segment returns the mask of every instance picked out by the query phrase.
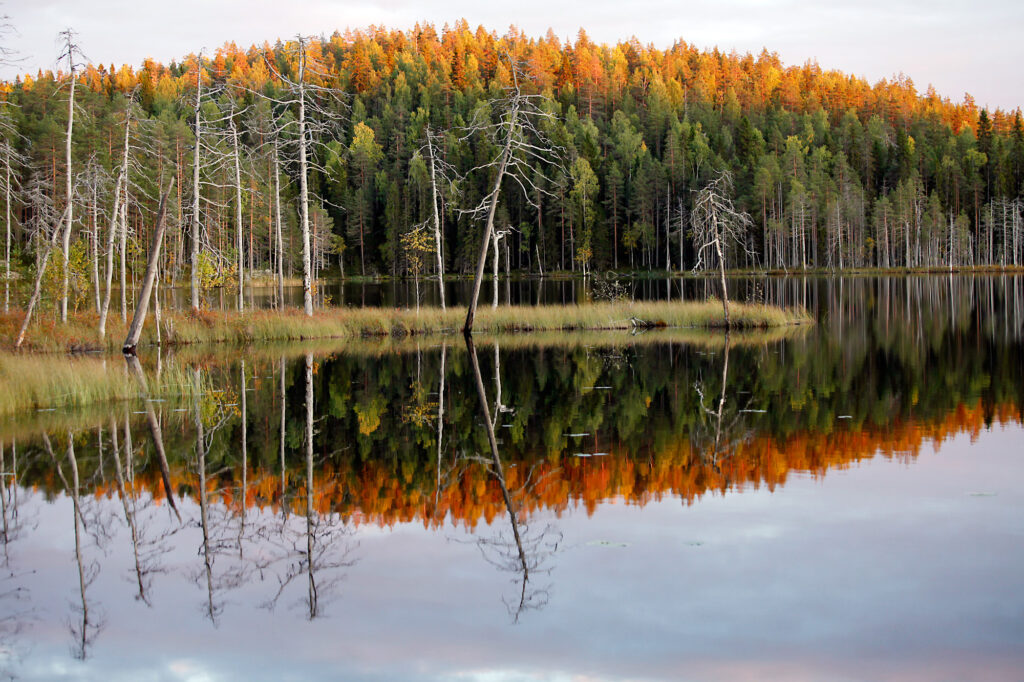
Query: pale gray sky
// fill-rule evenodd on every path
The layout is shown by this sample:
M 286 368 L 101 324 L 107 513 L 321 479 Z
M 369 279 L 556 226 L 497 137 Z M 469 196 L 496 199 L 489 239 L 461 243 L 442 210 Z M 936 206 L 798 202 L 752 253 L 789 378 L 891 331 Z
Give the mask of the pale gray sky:
M 84 51 L 93 62 L 138 65 L 147 55 L 165 63 L 201 48 L 213 49 L 231 40 L 243 46 L 302 33 L 325 33 L 375 24 L 405 30 L 418 21 L 430 21 L 439 28 L 464 16 L 474 28 L 479 24 L 503 34 L 512 23 L 531 35 L 541 36 L 550 26 L 561 38 L 574 37 L 581 26 L 598 42 L 613 42 L 635 36 L 642 42 L 665 48 L 678 38 L 699 46 L 758 53 L 763 46 L 778 53 L 786 64 L 799 64 L 814 57 L 825 68 L 836 68 L 875 81 L 902 72 L 910 76 L 921 93 L 932 83 L 939 93 L 958 102 L 969 91 L 980 105 L 1013 109 L 1024 104 L 1024 81 L 1019 72 L 1024 59 L 1024 2 L 1013 0 L 966 3 L 961 0 L 720 0 L 695 2 L 691 0 L 565 0 L 515 0 L 511 2 L 456 0 L 429 2 L 405 0 L 6 0 L 0 6 L 17 32 L 5 41 L 24 56 L 21 69 L 0 69 L 1 76 L 53 66 L 57 54 L 56 33 L 69 26 L 77 31 Z

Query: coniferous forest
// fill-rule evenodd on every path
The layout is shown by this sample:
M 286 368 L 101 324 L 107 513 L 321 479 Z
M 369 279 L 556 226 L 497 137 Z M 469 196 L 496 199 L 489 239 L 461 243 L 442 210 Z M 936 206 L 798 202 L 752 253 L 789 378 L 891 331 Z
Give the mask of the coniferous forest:
M 1021 265 L 1024 254 L 1024 125 L 1016 112 L 979 110 L 969 95 L 956 102 L 901 76 L 873 84 L 815 64 L 785 65 L 770 51 L 755 55 L 701 50 L 681 41 L 664 51 L 640 43 L 594 44 L 582 30 L 574 41 L 471 29 L 464 21 L 440 29 L 426 24 L 407 31 L 376 28 L 241 48 L 233 44 L 164 65 L 149 60 L 137 67 L 83 63 L 74 34 L 66 34 L 60 70 L 26 75 L 3 85 L 0 197 L 5 208 L 11 307 L 25 299 L 48 242 L 58 253 L 41 285 L 54 301 L 67 289 L 72 308 L 102 310 L 111 279 L 129 291 L 142 277 L 160 195 L 171 180 L 159 281 L 201 289 L 246 280 L 298 277 L 303 265 L 302 225 L 308 226 L 313 277 L 470 273 L 476 263 L 484 206 L 496 191 L 494 246 L 501 268 L 512 272 L 679 271 L 715 262 L 699 255 L 690 219 L 697 191 L 727 170 L 736 206 L 750 215 L 742 234 L 723 251 L 728 267 L 773 269 L 914 268 Z M 533 117 L 520 114 L 521 144 L 508 155 L 508 177 L 495 188 L 504 137 L 492 133 L 509 121 L 510 91 L 519 90 Z

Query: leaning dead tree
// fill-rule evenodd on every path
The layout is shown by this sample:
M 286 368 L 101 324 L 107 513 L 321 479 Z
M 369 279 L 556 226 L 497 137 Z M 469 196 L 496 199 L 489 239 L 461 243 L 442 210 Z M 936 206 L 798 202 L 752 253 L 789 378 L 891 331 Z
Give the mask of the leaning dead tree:
M 131 355 L 135 353 L 148 310 L 148 306 L 156 278 L 164 232 L 166 227 L 166 206 L 168 197 L 174 185 L 174 178 L 172 177 L 168 186 L 161 199 L 156 219 L 156 224 L 149 252 L 148 262 L 139 299 L 134 316 L 122 349 L 123 353 Z
M 733 181 L 730 173 L 723 170 L 719 175 L 698 192 L 691 214 L 691 224 L 693 236 L 698 249 L 694 270 L 705 268 L 709 262 L 715 263 L 708 257 L 708 251 L 712 252 L 720 273 L 724 321 L 724 327 L 729 328 L 730 322 L 725 274 L 726 260 L 726 251 L 731 243 L 744 247 L 746 232 L 752 225 L 752 220 L 748 214 L 735 208 L 732 201 Z
M 30 177 L 29 185 L 26 189 L 25 200 L 31 210 L 31 218 L 27 226 L 30 237 L 37 241 L 37 262 L 36 275 L 23 322 L 14 344 L 15 349 L 20 348 L 32 318 L 33 313 L 40 300 L 43 280 L 52 251 L 56 246 L 70 206 L 65 207 L 64 213 L 57 219 L 52 199 L 47 195 L 47 179 L 34 172 Z
M 265 63 L 283 89 L 283 96 L 269 98 L 272 104 L 294 110 L 294 117 L 280 117 L 280 125 L 273 139 L 275 143 L 295 133 L 294 146 L 274 149 L 297 164 L 299 194 L 299 220 L 302 238 L 303 286 L 303 303 L 305 315 L 313 315 L 313 281 L 310 226 L 310 201 L 309 174 L 313 171 L 327 173 L 327 169 L 317 162 L 314 152 L 331 142 L 340 142 L 340 125 L 347 106 L 339 89 L 324 85 L 334 78 L 320 57 L 320 42 L 304 36 L 297 36 L 294 43 L 286 48 L 295 51 L 297 68 L 294 80 L 278 71 L 271 55 L 264 55 Z
M 509 489 L 499 453 L 495 430 L 495 425 L 501 413 L 512 411 L 501 403 L 499 348 L 495 345 L 495 374 L 496 392 L 494 422 L 492 419 L 472 334 L 466 334 L 465 341 L 472 368 L 480 407 L 490 449 L 489 457 L 480 458 L 500 488 L 509 518 L 512 537 L 500 532 L 491 538 L 480 538 L 477 543 L 485 560 L 501 570 L 516 574 L 514 581 L 519 587 L 517 598 L 511 600 L 503 599 L 515 623 L 524 611 L 543 608 L 548 602 L 549 590 L 547 586 L 530 586 L 531 577 L 550 574 L 552 569 L 547 563 L 558 550 L 562 540 L 562 533 L 550 523 L 537 532 L 522 519 L 521 505 L 515 502 L 538 484 L 531 472 L 527 474 L 521 487 L 515 491 Z
M 561 166 L 561 150 L 550 140 L 545 131 L 545 124 L 553 122 L 557 116 L 544 105 L 546 100 L 543 96 L 524 94 L 521 84 L 525 70 L 510 58 L 511 83 L 507 88 L 504 96 L 474 110 L 472 119 L 462 132 L 462 139 L 480 136 L 488 138 L 500 151 L 495 158 L 475 168 L 470 172 L 494 172 L 494 179 L 491 190 L 478 205 L 462 212 L 485 221 L 474 277 L 473 289 L 463 330 L 466 335 L 472 332 L 488 250 L 491 244 L 496 213 L 504 180 L 509 177 L 518 185 L 527 202 L 536 208 L 535 195 L 550 193 L 538 184 L 532 163 Z M 496 120 L 491 119 L 492 112 L 496 113 Z

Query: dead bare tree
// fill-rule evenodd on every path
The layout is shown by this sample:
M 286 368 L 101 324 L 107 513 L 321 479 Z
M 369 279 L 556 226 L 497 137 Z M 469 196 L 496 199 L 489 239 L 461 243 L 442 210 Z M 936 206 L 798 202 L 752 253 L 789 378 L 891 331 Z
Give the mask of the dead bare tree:
M 524 94 L 521 83 L 525 70 L 509 56 L 512 80 L 503 97 L 475 109 L 471 121 L 461 132 L 462 140 L 477 136 L 485 136 L 501 150 L 495 158 L 475 168 L 470 172 L 494 172 L 494 180 L 491 191 L 481 199 L 478 205 L 462 212 L 485 221 L 474 277 L 473 289 L 463 330 L 466 335 L 472 332 L 487 255 L 492 239 L 495 217 L 504 179 L 508 177 L 518 185 L 527 201 L 536 208 L 533 197 L 539 194 L 551 194 L 537 183 L 533 163 L 561 166 L 562 151 L 547 136 L 544 124 L 555 120 L 555 114 L 543 105 L 547 102 L 543 96 Z M 492 111 L 496 116 L 496 120 L 491 120 Z
M 116 184 L 113 207 L 110 217 L 106 251 L 105 286 L 105 291 L 99 314 L 98 333 L 101 340 L 105 338 L 106 323 L 108 315 L 112 289 L 114 266 L 114 251 L 119 229 L 127 226 L 121 219 L 123 215 L 122 192 L 127 196 L 126 188 L 128 184 L 130 136 L 132 120 L 132 99 L 126 100 L 123 145 L 123 157 Z M 122 261 L 122 297 L 124 286 L 124 265 Z
M 73 639 L 72 654 L 77 660 L 85 660 L 88 656 L 88 649 L 104 625 L 103 614 L 92 608 L 88 596 L 88 589 L 99 574 L 99 562 L 86 562 L 83 546 L 82 534 L 86 525 L 85 517 L 80 502 L 80 480 L 78 463 L 75 454 L 73 433 L 68 432 L 68 446 L 66 454 L 72 478 L 69 482 L 60 463 L 57 459 L 47 433 L 43 434 L 44 447 L 49 456 L 67 495 L 72 501 L 73 509 L 75 556 L 78 573 L 78 593 L 79 603 L 72 608 L 81 617 L 67 623 Z
M 68 116 L 65 143 L 66 186 L 65 197 L 66 206 L 65 213 L 65 225 L 62 239 L 64 272 L 60 306 L 61 322 L 67 323 L 67 306 L 69 282 L 69 257 L 73 217 L 73 180 L 72 155 L 72 140 L 74 123 L 75 103 L 76 70 L 83 57 L 76 40 L 77 34 L 68 27 L 58 35 L 63 47 L 57 61 L 67 60 L 69 84 L 68 107 Z
M 298 66 L 295 80 L 278 72 L 271 55 L 264 55 L 267 66 L 284 89 L 286 97 L 271 99 L 272 103 L 297 110 L 294 117 L 281 117 L 278 133 L 284 136 L 294 126 L 297 130 L 294 153 L 293 157 L 298 166 L 299 186 L 299 219 L 302 238 L 303 282 L 303 303 L 305 315 L 313 315 L 313 280 L 310 226 L 310 206 L 309 173 L 314 170 L 328 171 L 314 159 L 313 151 L 332 142 L 340 142 L 340 124 L 347 105 L 340 89 L 322 85 L 334 79 L 320 57 L 320 42 L 301 35 L 285 48 L 294 52 Z
M 729 328 L 730 322 L 725 274 L 726 262 L 726 251 L 732 243 L 744 248 L 746 232 L 753 224 L 748 214 L 735 208 L 732 201 L 733 183 L 731 174 L 724 169 L 698 193 L 691 214 L 691 225 L 694 239 L 698 248 L 694 271 L 706 267 L 708 260 L 706 252 L 713 248 L 720 274 L 724 320 L 724 327 Z
M 278 576 L 278 589 L 262 606 L 272 611 L 291 585 L 305 577 L 306 593 L 301 600 L 310 621 L 323 615 L 322 609 L 333 597 L 341 577 L 339 572 L 354 565 L 355 559 L 351 556 L 354 549 L 351 539 L 352 530 L 335 511 L 320 512 L 315 502 L 314 416 L 313 359 L 310 353 L 305 358 L 305 422 L 304 443 L 305 465 L 305 513 L 300 526 L 296 523 L 289 523 L 286 516 L 280 528 L 274 529 L 263 538 L 265 542 L 278 547 L 273 563 L 284 563 L 286 568 Z M 284 503 L 282 498 L 282 513 L 286 515 Z
M 191 267 L 190 287 L 191 307 L 193 311 L 198 311 L 200 307 L 199 286 L 199 257 L 202 226 L 200 208 L 200 175 L 202 140 L 203 57 L 201 50 L 197 56 L 196 75 L 196 84 L 194 106 L 194 137 L 193 162 L 192 207 L 190 234 L 190 245 Z
M 63 224 L 69 207 L 65 207 L 65 213 L 57 220 L 52 200 L 46 193 L 45 180 L 33 172 L 30 176 L 29 185 L 26 189 L 26 201 L 32 209 L 32 217 L 28 225 L 30 236 L 37 240 L 37 262 L 36 275 L 23 322 L 15 341 L 14 348 L 20 348 L 31 321 L 34 310 L 40 299 L 42 283 L 50 256 L 61 233 L 59 225 Z
M 123 353 L 131 355 L 135 353 L 140 337 L 157 273 L 161 247 L 166 226 L 166 204 L 176 178 L 172 177 L 161 199 L 157 215 L 155 228 L 150 248 L 147 268 L 144 278 L 142 289 L 133 319 L 122 349 Z
M 509 518 L 512 535 L 511 539 L 499 532 L 495 537 L 478 539 L 477 543 L 485 560 L 502 570 L 515 573 L 519 591 L 518 597 L 510 601 L 503 599 L 515 623 L 525 610 L 544 608 L 549 598 L 549 586 L 528 586 L 531 576 L 550 574 L 551 568 L 546 563 L 557 551 L 562 539 L 561 532 L 550 523 L 537 532 L 523 521 L 513 498 L 524 494 L 538 483 L 529 474 L 517 492 L 509 491 L 498 450 L 494 426 L 496 422 L 492 422 L 482 376 L 472 335 L 466 334 L 465 339 L 473 370 L 479 403 L 487 433 L 491 458 L 481 458 L 499 485 Z M 500 402 L 500 380 L 498 381 L 495 418 L 502 412 L 511 411 Z M 496 373 L 500 377 L 500 366 L 496 356 Z
M 436 251 L 440 304 L 442 309 L 446 308 L 444 278 L 443 233 L 439 205 L 446 192 L 450 195 L 458 194 L 457 183 L 462 179 L 456 168 L 443 157 L 444 135 L 427 124 L 424 128 L 422 145 L 416 153 L 425 154 L 429 163 L 431 189 L 432 215 L 428 222 L 432 223 Z
M 10 309 L 12 224 L 12 202 L 19 194 L 18 176 L 13 171 L 27 163 L 27 158 L 17 150 L 15 143 L 19 137 L 8 103 L 0 107 L 0 161 L 3 165 L 3 171 L 0 177 L 0 192 L 4 197 L 5 248 L 4 255 L 4 280 L 5 284 L 4 301 L 4 312 L 8 313 Z M 3 53 L 0 47 L 0 63 Z

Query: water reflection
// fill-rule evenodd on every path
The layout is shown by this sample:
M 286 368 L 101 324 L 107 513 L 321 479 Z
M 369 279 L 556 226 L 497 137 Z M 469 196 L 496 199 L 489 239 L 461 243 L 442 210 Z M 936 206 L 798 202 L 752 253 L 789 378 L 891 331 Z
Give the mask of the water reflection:
M 538 585 L 537 578 L 551 573 L 550 560 L 557 551 L 562 537 L 556 526 L 547 523 L 540 531 L 534 531 L 519 512 L 522 505 L 516 501 L 530 495 L 535 484 L 533 469 L 521 478 L 522 484 L 518 490 L 510 492 L 499 452 L 495 429 L 503 413 L 513 413 L 514 409 L 502 404 L 500 357 L 499 344 L 494 345 L 495 369 L 495 390 L 494 421 L 492 421 L 473 337 L 467 333 L 465 340 L 473 371 L 480 409 L 490 449 L 490 459 L 486 462 L 487 470 L 499 487 L 508 516 L 511 539 L 501 530 L 490 536 L 479 536 L 477 543 L 485 559 L 500 570 L 515 573 L 514 583 L 519 587 L 517 599 L 502 598 L 513 620 L 517 622 L 524 611 L 543 608 L 549 600 L 550 587 Z
M 305 464 L 303 523 L 289 523 L 286 505 L 282 505 L 283 513 L 281 521 L 263 529 L 260 537 L 266 548 L 272 548 L 268 554 L 265 568 L 275 576 L 278 584 L 277 590 L 262 606 L 273 611 L 293 583 L 305 582 L 306 592 L 301 602 L 310 621 L 323 615 L 323 609 L 338 596 L 338 589 L 344 573 L 356 561 L 353 557 L 354 546 L 352 529 L 344 518 L 324 506 L 324 500 L 317 500 L 314 448 L 314 361 L 311 353 L 304 356 L 305 422 L 303 445 Z
M 190 369 L 196 389 L 188 399 L 145 400 L 96 412 L 40 413 L 0 424 L 3 573 L 0 591 L 0 670 L 22 675 L 34 660 L 54 661 L 52 623 L 69 625 L 73 660 L 118 661 L 127 635 L 144 624 L 168 635 L 192 630 L 217 642 L 275 627 L 291 645 L 316 632 L 382 633 L 397 621 L 414 628 L 464 609 L 477 629 L 495 636 L 495 622 L 510 620 L 523 640 L 582 625 L 558 620 L 580 608 L 580 591 L 607 589 L 594 573 L 602 564 L 579 557 L 596 547 L 608 552 L 601 561 L 640 563 L 665 591 L 653 597 L 634 584 L 636 608 L 662 616 L 660 599 L 683 611 L 680 585 L 665 586 L 660 576 L 677 574 L 679 556 L 664 536 L 687 526 L 685 512 L 714 508 L 720 493 L 742 498 L 885 458 L 907 461 L 963 433 L 974 439 L 1000 425 L 1020 435 L 1024 397 L 1024 333 L 1012 307 L 1021 297 L 1021 279 L 941 278 L 896 280 L 848 279 L 806 293 L 822 302 L 817 327 L 794 335 L 661 333 L 467 339 L 465 345 L 434 339 L 257 349 L 240 358 L 197 348 L 129 363 L 138 381 L 175 366 Z M 982 485 L 957 494 L 999 510 L 1008 503 Z M 640 514 L 628 528 L 610 523 L 617 503 Z M 972 506 L 979 527 L 992 528 L 993 512 Z M 770 533 L 770 507 L 764 529 L 723 527 L 723 533 Z M 971 481 L 971 468 L 953 470 L 951 480 Z M 60 592 L 57 605 L 47 596 L 53 585 L 75 586 Z M 381 570 L 403 576 L 399 583 L 374 575 Z M 510 617 L 492 602 L 499 595 Z M 640 549 L 656 531 L 659 541 Z

